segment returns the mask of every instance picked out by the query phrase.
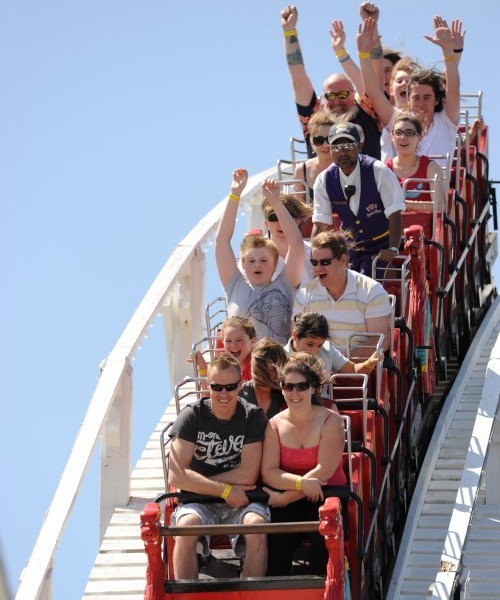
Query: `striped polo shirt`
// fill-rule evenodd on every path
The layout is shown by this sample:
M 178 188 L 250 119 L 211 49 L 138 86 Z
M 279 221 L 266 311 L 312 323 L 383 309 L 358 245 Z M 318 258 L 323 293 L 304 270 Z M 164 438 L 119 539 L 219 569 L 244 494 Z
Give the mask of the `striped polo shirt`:
M 390 307 L 389 296 L 380 283 L 369 277 L 360 273 L 347 269 L 347 285 L 341 297 L 336 301 L 320 283 L 317 277 L 306 286 L 299 290 L 295 299 L 293 313 L 294 315 L 304 311 L 314 311 L 323 314 L 329 323 L 330 343 L 345 355 L 347 351 L 347 340 L 351 334 L 367 332 L 365 319 L 380 317 L 390 315 Z

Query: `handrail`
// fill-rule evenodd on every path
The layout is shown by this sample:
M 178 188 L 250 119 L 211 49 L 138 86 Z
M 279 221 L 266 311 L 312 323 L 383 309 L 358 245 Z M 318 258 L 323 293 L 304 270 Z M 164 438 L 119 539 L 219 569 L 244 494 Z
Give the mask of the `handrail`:
M 55 555 L 68 519 L 81 487 L 100 435 L 104 435 L 101 454 L 106 460 L 101 462 L 101 484 L 108 482 L 107 488 L 101 491 L 101 537 L 111 517 L 111 505 L 125 504 L 129 501 L 130 479 L 131 416 L 132 398 L 131 377 L 132 373 L 131 360 L 156 317 L 162 312 L 168 316 L 165 306 L 171 294 L 175 292 L 180 280 L 193 264 L 204 259 L 203 244 L 214 234 L 227 200 L 223 199 L 206 215 L 176 247 L 147 292 L 106 360 L 83 422 L 79 431 L 27 565 L 23 572 L 21 582 L 16 595 L 16 600 L 44 600 L 52 597 L 52 569 Z M 261 216 L 259 203 L 260 197 L 260 184 L 263 179 L 278 176 L 274 166 L 250 177 L 240 205 L 249 211 L 249 219 Z M 182 379 L 187 365 L 184 360 L 189 351 L 183 355 L 183 366 L 172 367 L 173 357 L 169 354 L 170 382 Z M 200 328 L 203 306 L 191 306 L 191 313 L 200 312 Z M 204 283 L 197 273 L 196 286 L 201 287 Z M 119 455 L 116 461 L 110 459 L 110 455 L 117 454 L 116 448 Z M 108 465 L 104 475 L 104 465 Z

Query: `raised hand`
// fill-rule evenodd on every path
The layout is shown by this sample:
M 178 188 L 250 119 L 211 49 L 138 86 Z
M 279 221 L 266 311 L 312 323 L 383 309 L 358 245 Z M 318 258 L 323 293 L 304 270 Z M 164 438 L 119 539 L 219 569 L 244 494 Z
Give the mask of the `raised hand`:
M 453 42 L 453 46 L 454 50 L 462 50 L 464 46 L 464 40 L 466 31 L 464 29 L 462 32 L 462 21 L 458 19 L 453 19 L 451 25 L 451 33 Z
M 372 45 L 373 33 L 375 29 L 376 25 L 375 20 L 371 17 L 369 17 L 364 20 L 364 23 L 359 25 L 358 33 L 357 38 L 357 42 L 358 52 L 363 53 L 370 52 Z
M 275 203 L 280 201 L 280 185 L 278 181 L 273 179 L 265 179 L 262 184 L 261 188 L 264 196 L 272 205 Z
M 240 196 L 244 189 L 247 183 L 248 179 L 248 172 L 242 168 L 238 168 L 233 171 L 230 193 L 236 196 Z
M 334 20 L 331 24 L 331 28 L 330 32 L 332 47 L 335 53 L 337 53 L 343 49 L 345 44 L 346 36 L 343 25 L 342 21 Z
M 363 21 L 369 17 L 373 18 L 377 24 L 380 14 L 379 8 L 374 4 L 370 2 L 365 2 L 360 5 L 360 16 Z
M 452 33 L 445 19 L 439 16 L 435 16 L 433 20 L 434 28 L 434 37 L 424 35 L 424 38 L 442 48 L 445 55 L 452 53 L 453 47 Z
M 281 10 L 281 23 L 283 30 L 291 30 L 296 29 L 296 26 L 298 18 L 298 13 L 297 8 L 293 5 L 288 5 Z

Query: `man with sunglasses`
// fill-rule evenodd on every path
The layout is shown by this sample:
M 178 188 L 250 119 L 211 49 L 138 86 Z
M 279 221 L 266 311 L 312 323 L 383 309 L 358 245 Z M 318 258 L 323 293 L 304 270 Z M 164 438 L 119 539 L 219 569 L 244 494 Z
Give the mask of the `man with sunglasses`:
M 308 123 L 312 115 L 321 108 L 329 112 L 340 119 L 357 123 L 364 130 L 364 153 L 380 160 L 381 154 L 380 142 L 381 132 L 377 117 L 367 97 L 363 95 L 360 102 L 357 101 L 353 82 L 344 73 L 333 73 L 323 83 L 323 91 L 321 99 L 317 97 L 311 81 L 305 69 L 296 28 L 298 13 L 296 6 L 290 5 L 281 10 L 281 21 L 284 37 L 286 58 L 292 81 L 297 110 L 307 147 L 308 155 L 311 159 L 314 155 L 310 142 Z
M 383 262 L 390 262 L 399 252 L 402 230 L 402 220 L 401 213 L 405 208 L 404 194 L 396 176 L 386 165 L 379 161 L 360 153 L 360 133 L 356 124 L 346 122 L 332 126 L 328 137 L 334 163 L 317 177 L 314 187 L 313 235 L 330 228 L 333 222 L 332 212 L 340 217 L 342 229 L 347 232 L 352 244 L 349 254 L 352 269 L 371 276 L 373 257 L 378 256 Z
M 171 429 L 172 442 L 170 452 L 170 483 L 178 489 L 217 498 L 214 503 L 197 503 L 179 504 L 171 518 L 176 525 L 205 525 L 239 523 L 254 524 L 267 522 L 271 519 L 268 507 L 262 504 L 249 501 L 246 492 L 253 489 L 259 476 L 263 442 L 267 420 L 262 409 L 250 404 L 238 397 L 241 387 L 241 370 L 238 361 L 230 355 L 222 354 L 215 357 L 208 366 L 207 379 L 210 390 L 210 396 L 184 408 L 179 414 Z M 266 536 L 262 534 L 251 534 L 243 536 L 233 536 L 231 540 L 236 555 L 244 558 L 242 577 L 259 577 L 265 574 L 267 566 L 267 551 Z M 198 575 L 198 562 L 196 552 L 198 538 L 193 536 L 178 536 L 175 541 L 173 560 L 175 577 L 179 579 L 196 579 Z M 203 554 L 208 557 L 209 551 L 207 540 L 202 538 Z
M 325 231 L 312 238 L 311 263 L 314 268 L 316 278 L 306 286 L 300 289 L 295 299 L 293 313 L 318 312 L 327 319 L 331 344 L 340 352 L 347 356 L 347 345 L 349 337 L 353 334 L 375 333 L 384 335 L 384 350 L 389 349 L 391 337 L 389 296 L 381 284 L 372 278 L 348 268 L 348 244 L 344 235 L 337 231 Z M 372 351 L 367 347 L 363 349 L 368 357 Z

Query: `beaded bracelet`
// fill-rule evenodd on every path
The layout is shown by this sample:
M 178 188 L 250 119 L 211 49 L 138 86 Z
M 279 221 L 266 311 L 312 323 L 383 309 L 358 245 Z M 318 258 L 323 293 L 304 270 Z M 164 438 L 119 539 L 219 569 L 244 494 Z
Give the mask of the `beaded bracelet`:
M 371 58 L 371 53 L 369 52 L 359 52 L 358 55 L 360 59 L 364 59 Z
M 239 202 L 240 198 L 240 196 L 235 195 L 231 193 L 229 195 L 229 199 L 236 202 Z
M 231 491 L 233 486 L 231 484 L 227 483 L 226 483 L 223 491 L 220 496 L 223 500 L 226 500 L 229 495 Z
M 291 29 L 293 30 L 285 30 L 283 31 L 283 35 L 286 37 L 290 37 L 298 35 L 297 34 L 297 30 L 295 29 Z

